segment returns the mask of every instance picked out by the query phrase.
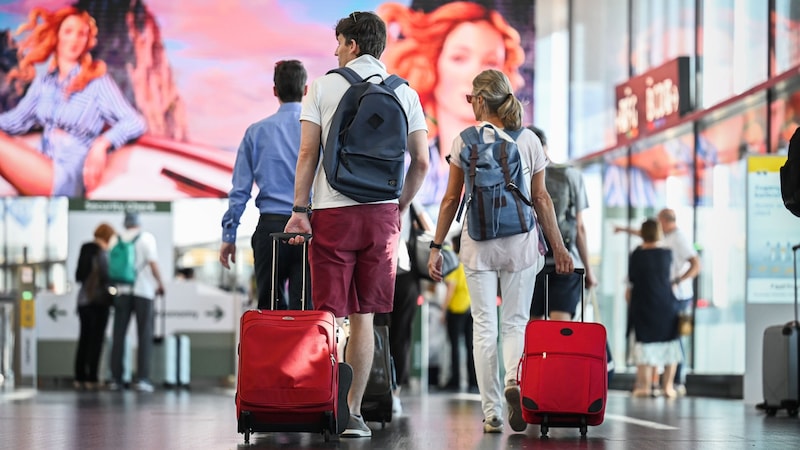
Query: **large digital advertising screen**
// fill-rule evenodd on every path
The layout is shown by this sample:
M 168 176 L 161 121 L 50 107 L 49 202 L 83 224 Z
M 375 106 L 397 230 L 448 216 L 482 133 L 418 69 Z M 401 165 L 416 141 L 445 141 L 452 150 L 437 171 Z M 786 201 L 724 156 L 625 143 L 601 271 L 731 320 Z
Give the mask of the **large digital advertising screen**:
M 534 1 L 493 0 L 477 2 L 426 1 L 350 1 L 280 0 L 246 1 L 210 0 L 0 1 L 0 196 L 61 196 L 102 200 L 168 201 L 188 197 L 227 197 L 237 148 L 248 126 L 278 111 L 279 103 L 273 92 L 274 65 L 280 60 L 299 59 L 308 71 L 309 82 L 337 66 L 335 23 L 355 11 L 375 11 L 387 24 L 387 46 L 381 58 L 389 71 L 407 79 L 418 92 L 428 120 L 432 169 L 419 200 L 428 205 L 439 201 L 446 185 L 447 166 L 443 161 L 453 139 L 463 128 L 474 123 L 471 107 L 463 99 L 471 90 L 471 79 L 484 68 L 498 68 L 507 74 L 526 109 L 526 123 L 532 123 Z

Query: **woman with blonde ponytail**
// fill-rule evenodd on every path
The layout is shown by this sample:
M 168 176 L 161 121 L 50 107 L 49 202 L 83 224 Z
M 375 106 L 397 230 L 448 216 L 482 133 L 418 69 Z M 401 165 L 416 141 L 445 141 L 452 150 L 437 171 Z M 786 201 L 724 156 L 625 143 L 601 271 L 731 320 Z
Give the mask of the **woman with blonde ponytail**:
M 72 7 L 65 7 L 54 12 L 35 7 L 29 15 L 28 21 L 19 27 L 16 35 L 24 35 L 18 46 L 19 64 L 9 72 L 8 80 L 13 83 L 30 84 L 25 95 L 16 107 L 0 115 L 0 174 L 23 195 L 82 197 L 97 185 L 106 166 L 107 152 L 143 134 L 146 128 L 144 120 L 126 100 L 114 82 L 107 74 L 105 62 L 93 60 L 90 51 L 95 46 L 98 32 L 95 20 L 85 11 Z M 37 124 L 44 129 L 39 150 L 9 136 L 27 132 Z M 37 77 L 35 65 L 49 61 L 46 71 Z
M 508 77 L 500 70 L 488 69 L 473 78 L 471 93 L 465 93 L 467 103 L 471 104 L 475 119 L 480 123 L 474 128 L 482 137 L 482 142 L 491 143 L 498 139 L 516 142 L 537 219 L 537 226 L 529 231 L 487 240 L 473 240 L 469 232 L 469 220 L 463 219 L 460 258 L 464 266 L 471 303 L 474 360 L 484 419 L 483 430 L 487 433 L 503 432 L 506 413 L 510 427 L 514 432 L 523 432 L 527 425 L 521 414 L 520 390 L 516 380 L 517 366 L 523 350 L 525 327 L 528 321 L 536 275 L 545 263 L 539 243 L 539 226 L 550 241 L 556 243 L 553 247 L 557 273 L 567 273 L 573 270 L 572 260 L 561 239 L 552 202 L 545 185 L 544 170 L 548 162 L 539 139 L 527 128 L 516 134 L 522 124 L 523 108 L 514 94 Z M 449 155 L 449 175 L 447 189 L 442 200 L 433 243 L 443 243 L 460 204 L 467 169 L 459 156 L 466 144 L 460 135 L 454 139 Z M 438 250 L 432 245 L 428 266 L 431 279 L 441 280 L 442 259 Z M 502 355 L 505 372 L 504 381 L 499 378 L 498 329 L 502 339 Z M 503 304 L 497 309 L 498 282 Z

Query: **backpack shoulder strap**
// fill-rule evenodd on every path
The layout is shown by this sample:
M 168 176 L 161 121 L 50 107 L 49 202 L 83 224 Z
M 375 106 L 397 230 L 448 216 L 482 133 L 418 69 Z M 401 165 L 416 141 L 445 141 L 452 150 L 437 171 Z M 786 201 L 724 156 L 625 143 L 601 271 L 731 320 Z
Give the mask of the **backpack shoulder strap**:
M 508 141 L 502 141 L 500 148 L 500 157 L 499 161 L 506 185 L 506 189 L 511 191 L 524 203 L 529 206 L 533 207 L 532 201 L 525 196 L 511 178 L 510 168 L 508 162 L 509 155 L 507 150 L 508 148 Z M 519 205 L 517 205 L 521 224 L 524 224 L 524 217 Z
M 396 75 L 392 74 L 384 80 L 384 84 L 395 90 L 400 86 L 404 84 L 408 85 L 408 81 Z
M 465 144 L 469 146 L 473 144 L 477 144 L 481 143 L 481 137 L 475 127 L 471 126 L 461 131 L 460 135 Z
M 522 133 L 524 129 L 525 128 L 520 128 L 516 130 L 514 130 L 504 129 L 504 132 L 510 136 L 514 141 L 517 141 L 519 137 Z
M 465 184 L 465 190 L 462 196 L 458 210 L 456 220 L 460 222 L 462 215 L 466 205 L 467 196 L 471 195 L 468 192 L 472 187 L 470 176 L 474 179 L 477 159 L 477 144 L 481 143 L 481 137 L 475 127 L 471 126 L 462 131 L 460 135 L 465 145 L 465 149 L 470 148 L 470 165 L 465 174 L 464 180 Z
M 339 67 L 341 68 L 330 69 L 326 74 L 336 73 L 342 76 L 351 84 L 355 84 L 363 81 L 361 77 L 352 69 L 348 67 Z

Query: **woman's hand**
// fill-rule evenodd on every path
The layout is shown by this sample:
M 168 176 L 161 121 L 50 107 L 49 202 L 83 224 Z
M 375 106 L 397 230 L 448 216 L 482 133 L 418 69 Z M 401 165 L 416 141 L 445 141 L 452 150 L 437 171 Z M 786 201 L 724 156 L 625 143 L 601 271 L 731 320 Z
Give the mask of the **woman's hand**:
M 571 256 L 564 246 L 561 245 L 554 249 L 554 255 L 556 267 L 556 272 L 560 274 L 566 274 L 574 272 L 574 264 Z
M 112 145 L 105 137 L 101 136 L 94 141 L 89 149 L 85 160 L 83 174 L 84 184 L 87 194 L 95 189 L 99 183 L 105 169 L 107 161 L 107 151 Z
M 428 264 L 429 275 L 434 281 L 439 282 L 443 279 L 442 275 L 443 257 L 442 257 L 439 249 L 435 248 L 431 248 Z

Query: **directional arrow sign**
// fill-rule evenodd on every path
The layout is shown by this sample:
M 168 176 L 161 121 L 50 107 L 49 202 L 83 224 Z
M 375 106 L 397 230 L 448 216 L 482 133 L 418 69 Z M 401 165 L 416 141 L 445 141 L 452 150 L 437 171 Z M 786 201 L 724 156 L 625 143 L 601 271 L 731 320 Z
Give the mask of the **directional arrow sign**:
M 211 317 L 213 317 L 217 322 L 221 320 L 224 316 L 224 312 L 218 305 L 214 305 L 214 309 L 210 311 L 206 311 L 206 316 Z
M 67 316 L 67 312 L 66 310 L 58 309 L 57 305 L 53 304 L 48 310 L 48 314 L 54 322 L 58 320 L 58 316 Z

